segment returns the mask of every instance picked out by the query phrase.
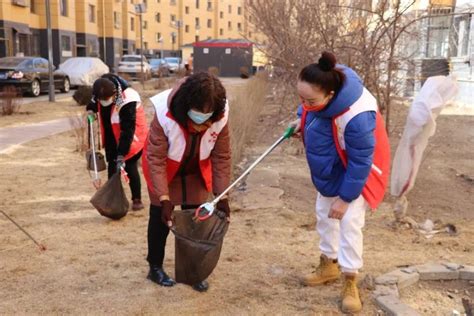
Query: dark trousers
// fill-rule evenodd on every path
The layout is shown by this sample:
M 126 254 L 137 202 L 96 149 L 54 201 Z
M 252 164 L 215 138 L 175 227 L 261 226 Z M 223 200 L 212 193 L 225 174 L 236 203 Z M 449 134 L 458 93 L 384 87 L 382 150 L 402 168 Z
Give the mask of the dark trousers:
M 169 229 L 167 225 L 162 222 L 161 217 L 162 210 L 161 206 L 150 204 L 150 212 L 148 228 L 148 253 L 147 260 L 150 265 L 156 265 L 162 267 L 164 261 L 166 242 L 169 233 Z M 187 206 L 182 205 L 182 209 L 194 209 L 200 206 L 189 205 Z
M 131 190 L 132 196 L 132 200 L 137 199 L 141 199 L 141 184 L 140 175 L 138 169 L 138 161 L 142 154 L 141 150 L 139 153 L 129 159 L 125 161 L 125 171 L 127 172 L 129 179 L 129 185 Z M 117 171 L 116 168 L 117 168 L 116 164 L 115 159 L 108 159 L 108 176 L 109 180 Z

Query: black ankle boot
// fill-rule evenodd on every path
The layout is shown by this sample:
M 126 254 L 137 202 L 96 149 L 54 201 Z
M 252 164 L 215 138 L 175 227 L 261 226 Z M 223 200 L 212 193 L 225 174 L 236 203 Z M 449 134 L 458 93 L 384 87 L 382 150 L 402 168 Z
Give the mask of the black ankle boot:
M 177 283 L 176 282 L 166 274 L 161 266 L 155 265 L 150 265 L 150 269 L 147 278 L 152 281 L 162 286 L 169 287 L 173 286 Z
M 192 286 L 193 289 L 199 292 L 206 292 L 208 290 L 209 286 L 208 282 L 207 281 L 203 281 L 201 282 L 196 284 Z

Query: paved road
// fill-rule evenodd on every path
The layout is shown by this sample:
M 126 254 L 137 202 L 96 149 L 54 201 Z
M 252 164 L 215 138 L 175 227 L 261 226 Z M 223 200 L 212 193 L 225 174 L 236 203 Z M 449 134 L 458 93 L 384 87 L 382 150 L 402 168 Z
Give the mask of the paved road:
M 54 120 L 37 123 L 24 126 L 0 128 L 0 154 L 5 153 L 24 143 L 38 139 L 67 131 L 71 129 L 70 120 L 68 117 Z
M 37 102 L 49 101 L 49 95 L 47 94 L 43 94 L 38 97 L 30 97 L 24 96 L 22 99 L 22 104 L 28 104 L 32 103 Z M 72 90 L 67 93 L 56 92 L 55 96 L 56 100 L 60 100 L 68 98 L 72 98 L 73 93 L 74 95 L 75 90 Z

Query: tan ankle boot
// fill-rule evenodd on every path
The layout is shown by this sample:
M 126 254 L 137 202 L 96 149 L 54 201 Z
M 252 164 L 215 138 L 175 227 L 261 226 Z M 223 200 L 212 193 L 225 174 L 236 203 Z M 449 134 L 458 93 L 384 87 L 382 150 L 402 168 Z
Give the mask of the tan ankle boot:
M 344 273 L 344 283 L 342 292 L 341 296 L 342 300 L 342 312 L 347 313 L 356 313 L 362 311 L 362 305 L 359 294 L 356 281 L 356 274 L 352 274 Z
M 339 266 L 336 259 L 329 259 L 326 255 L 321 255 L 320 259 L 320 263 L 315 272 L 309 275 L 305 276 L 303 280 L 303 284 L 307 286 L 316 286 L 329 283 L 335 281 L 340 278 L 340 273 Z

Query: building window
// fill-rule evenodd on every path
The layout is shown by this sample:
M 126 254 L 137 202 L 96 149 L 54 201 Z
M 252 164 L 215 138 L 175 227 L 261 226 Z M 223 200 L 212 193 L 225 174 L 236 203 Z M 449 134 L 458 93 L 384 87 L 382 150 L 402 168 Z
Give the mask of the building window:
M 197 34 L 195 37 L 195 42 L 199 42 L 200 38 Z
M 36 0 L 30 0 L 30 12 L 35 14 L 37 13 L 36 10 L 36 6 L 35 4 Z
M 144 50 L 148 50 L 148 42 L 144 42 Z
M 228 13 L 231 14 L 232 12 L 232 7 L 230 4 L 228 7 Z
M 221 28 L 219 31 L 220 36 L 223 36 L 224 34 L 224 30 Z
M 135 20 L 134 17 L 131 17 L 130 20 L 130 30 L 133 31 L 134 31 L 135 27 L 134 28 L 135 24 Z
M 156 12 L 155 19 L 157 23 L 161 23 L 161 14 L 158 12 L 157 14 Z
M 159 32 L 157 33 L 156 34 L 156 41 L 158 42 L 162 42 L 162 37 L 160 32 Z
M 143 28 L 144 30 L 148 29 L 148 23 L 145 19 L 145 21 L 143 21 Z
M 171 22 L 175 22 L 176 20 L 176 16 L 174 15 L 172 15 L 170 16 Z
M 156 0 L 157 4 L 158 3 L 162 2 L 160 0 Z
M 185 25 L 185 32 L 188 33 L 189 33 L 189 25 Z
M 242 31 L 242 24 L 240 23 L 237 24 L 238 30 L 239 32 Z
M 176 0 L 170 0 L 170 5 L 176 5 Z
M 60 14 L 63 16 L 68 16 L 68 1 L 66 0 L 60 0 Z
M 252 38 L 252 32 L 249 32 L 249 38 Z
M 200 26 L 200 22 L 199 18 L 195 18 L 195 24 L 196 28 L 199 28 Z
M 196 0 L 196 9 L 199 9 L 199 4 L 200 6 L 199 0 Z
M 212 11 L 212 1 L 208 1 L 207 4 L 207 9 L 208 11 Z
M 207 26 L 208 28 L 212 28 L 212 21 L 213 20 L 209 19 L 207 21 Z
M 96 15 L 95 6 L 89 4 L 88 7 L 88 14 L 89 22 L 91 23 L 95 23 L 96 21 Z
M 61 47 L 62 51 L 71 51 L 71 38 L 68 36 L 62 35 L 61 38 Z
M 185 14 L 189 14 L 189 6 L 186 6 L 185 9 Z
M 172 35 L 172 43 L 173 45 L 176 44 L 176 35 L 174 32 L 170 35 Z
M 224 12 L 222 11 L 220 11 L 220 18 L 223 19 L 224 17 Z
M 232 30 L 232 23 L 230 20 L 228 23 L 228 30 Z
M 238 7 L 237 11 L 238 9 L 238 15 L 242 15 L 242 7 Z
M 120 28 L 121 23 L 120 22 L 121 18 L 120 17 L 120 13 L 115 11 L 114 10 L 114 15 L 113 13 L 114 19 L 114 26 L 116 29 Z

